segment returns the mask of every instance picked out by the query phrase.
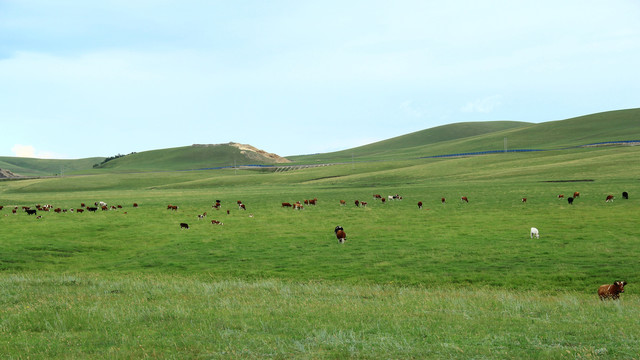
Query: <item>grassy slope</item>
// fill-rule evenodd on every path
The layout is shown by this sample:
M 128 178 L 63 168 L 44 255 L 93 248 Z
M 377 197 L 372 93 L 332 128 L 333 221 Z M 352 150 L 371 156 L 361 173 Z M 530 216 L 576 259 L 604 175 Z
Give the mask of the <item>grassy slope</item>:
M 350 162 L 353 154 L 356 160 L 381 160 L 404 159 L 428 156 L 498 150 L 503 150 L 506 137 L 508 149 L 554 149 L 598 142 L 620 140 L 640 140 L 640 109 L 630 109 L 589 115 L 565 120 L 534 124 L 511 122 L 466 123 L 449 125 L 403 136 L 350 150 L 332 153 L 289 157 L 293 161 L 300 163 L 327 162 Z M 423 137 L 426 141 L 432 131 L 437 131 L 438 137 L 442 136 L 447 141 L 433 141 L 421 144 L 415 140 Z
M 92 168 L 93 165 L 101 162 L 105 158 L 98 157 L 70 160 L 63 160 L 41 159 L 13 157 L 0 157 L 0 169 L 6 169 L 10 170 L 16 174 L 24 176 L 52 176 L 61 174 L 61 172 L 67 173 L 71 173 L 79 171 L 85 171 Z
M 530 359 L 569 358 L 629 359 L 637 357 L 639 324 L 636 251 L 640 237 L 636 219 L 640 202 L 640 146 L 489 155 L 476 157 L 357 163 L 278 173 L 226 170 L 115 174 L 0 182 L 0 205 L 51 203 L 65 208 L 100 200 L 124 205 L 126 209 L 90 214 L 45 214 L 39 221 L 23 213 L 0 217 L 4 241 L 0 241 L 0 339 L 0 352 L 11 358 L 148 358 L 525 358 Z M 631 283 L 620 302 L 599 302 L 593 293 L 598 285 L 622 278 Z M 301 211 L 280 208 L 279 204 L 318 196 L 319 204 Z M 402 194 L 406 199 L 383 205 L 370 199 L 373 193 Z M 331 231 L 337 223 L 344 225 L 349 236 L 347 244 L 338 247 Z M 631 200 L 604 204 L 604 194 L 630 191 Z M 556 193 L 583 193 L 572 207 L 555 198 Z M 195 217 L 205 210 L 226 224 L 218 227 Z M 542 239 L 531 242 L 526 231 L 533 223 L 541 229 Z M 219 197 L 226 208 L 216 214 L 210 204 Z M 248 205 L 248 212 L 238 211 L 234 204 L 239 198 Z M 355 198 L 371 202 L 365 209 L 352 206 Z M 167 202 L 180 205 L 179 212 L 166 211 Z M 179 230 L 177 222 L 189 221 L 191 230 Z M 572 179 L 594 179 L 590 182 L 546 182 Z M 468 195 L 470 204 L 459 203 L 459 195 Z M 338 199 L 349 199 L 349 207 L 338 206 Z M 420 212 L 415 205 L 418 200 L 426 205 Z M 135 210 L 130 206 L 134 200 L 142 205 Z M 525 195 L 530 200 L 525 205 L 518 200 Z M 442 195 L 449 200 L 445 206 L 439 203 Z

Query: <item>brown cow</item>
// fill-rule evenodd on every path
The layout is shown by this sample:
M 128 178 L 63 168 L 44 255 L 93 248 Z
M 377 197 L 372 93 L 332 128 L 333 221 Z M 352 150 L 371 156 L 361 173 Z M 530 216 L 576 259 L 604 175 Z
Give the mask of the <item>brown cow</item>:
M 611 202 L 609 201 L 613 202 L 614 196 L 612 195 L 608 195 L 606 198 L 606 202 Z
M 214 225 L 223 225 L 223 223 L 217 220 L 211 220 L 211 223 Z
M 441 199 L 442 204 L 445 204 L 446 200 L 443 196 Z
M 560 194 L 556 197 L 559 199 L 560 199 L 564 198 L 564 194 Z
M 521 202 L 526 203 L 527 202 L 527 198 L 523 198 L 522 197 Z
M 341 206 L 345 206 L 346 205 L 346 201 L 344 200 L 340 200 L 340 204 Z
M 346 234 L 342 226 L 336 226 L 335 230 L 334 231 L 339 242 L 340 243 L 344 243 L 346 240 Z
M 417 204 L 419 209 L 422 209 L 423 204 L 422 201 L 419 201 Z
M 580 196 L 580 193 L 578 192 L 574 192 L 573 197 L 574 199 Z
M 466 196 L 462 196 L 461 199 L 461 201 L 464 201 L 468 203 L 469 202 L 467 197 Z
M 359 207 L 360 205 L 360 201 L 359 200 L 355 200 L 354 204 L 355 204 L 356 207 Z
M 624 292 L 624 287 L 628 283 L 625 281 L 615 281 L 614 284 L 609 284 L 601 285 L 598 290 L 598 294 L 601 300 L 610 298 L 614 300 L 618 299 L 620 294 Z
M 135 208 L 137 208 L 139 206 L 137 202 L 136 204 L 134 201 L 133 206 Z
M 283 202 L 282 205 L 282 207 L 292 207 L 291 203 L 285 202 Z
M 79 208 L 81 209 L 76 209 L 77 214 L 78 213 L 80 213 L 84 212 L 84 209 L 83 209 Z

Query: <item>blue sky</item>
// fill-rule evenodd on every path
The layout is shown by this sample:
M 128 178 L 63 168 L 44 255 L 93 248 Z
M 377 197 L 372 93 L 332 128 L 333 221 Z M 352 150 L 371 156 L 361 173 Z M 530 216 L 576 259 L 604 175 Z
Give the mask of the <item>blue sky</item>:
M 531 122 L 545 122 L 605 111 L 640 107 L 640 3 L 636 0 L 604 1 L 429 1 L 277 1 L 116 0 L 90 1 L 0 0 L 0 156 L 22 156 L 48 158 L 79 158 L 123 154 L 202 143 L 242 142 L 284 156 L 341 150 L 445 124 L 470 121 L 516 120 Z

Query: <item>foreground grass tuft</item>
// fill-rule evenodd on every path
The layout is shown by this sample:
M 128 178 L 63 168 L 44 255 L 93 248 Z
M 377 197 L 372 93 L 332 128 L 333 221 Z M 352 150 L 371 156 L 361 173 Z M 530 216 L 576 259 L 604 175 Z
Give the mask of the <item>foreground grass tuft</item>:
M 481 288 L 429 289 L 383 285 L 358 286 L 330 284 L 321 282 L 293 283 L 276 280 L 248 281 L 207 281 L 191 277 L 154 275 L 112 276 L 35 273 L 3 274 L 0 278 L 0 351 L 5 359 L 34 358 L 363 358 L 527 358 L 531 359 L 564 358 L 636 359 L 640 348 L 640 302 L 637 297 L 625 297 L 619 302 L 601 302 L 594 296 L 570 292 L 550 295 L 527 291 L 517 292 Z

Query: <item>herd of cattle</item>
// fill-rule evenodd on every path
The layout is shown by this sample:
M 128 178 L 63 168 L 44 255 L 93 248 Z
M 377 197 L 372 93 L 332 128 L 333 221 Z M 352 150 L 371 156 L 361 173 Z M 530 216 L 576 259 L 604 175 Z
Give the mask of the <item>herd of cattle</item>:
M 93 206 L 88 206 L 83 202 L 79 208 L 64 209 L 57 207 L 55 208 L 51 205 L 44 205 L 38 204 L 33 207 L 27 206 L 21 207 L 24 212 L 29 215 L 36 215 L 37 220 L 42 217 L 37 215 L 37 211 L 61 213 L 72 212 L 81 213 L 85 211 L 91 212 L 123 209 L 122 205 L 116 205 L 108 206 L 104 201 L 94 202 Z M 616 281 L 612 284 L 606 284 L 599 287 L 598 291 L 598 295 L 601 300 L 610 299 L 614 300 L 619 299 L 620 294 L 624 292 L 624 287 L 628 283 L 625 281 Z M 294 203 L 282 202 L 281 208 L 292 208 L 296 210 L 303 210 L 305 205 L 311 205 L 315 206 L 318 202 L 318 198 L 313 198 L 295 202 Z M 338 243 L 342 244 L 346 242 L 346 233 L 343 227 L 338 224 L 334 230 Z M 399 195 L 390 195 L 386 198 L 376 193 L 373 198 L 382 202 L 400 200 L 404 199 Z M 538 239 L 541 237 L 538 228 L 532 227 L 530 233 L 530 237 Z M 580 197 L 580 192 L 574 192 L 573 196 L 567 197 L 568 204 L 572 205 L 575 199 Z M 360 200 L 355 200 L 353 204 L 357 207 L 366 207 L 368 202 Z M 221 207 L 221 200 L 216 200 L 212 208 L 218 211 Z M 246 206 L 243 202 L 238 200 L 237 203 L 239 210 L 246 211 Z M 167 210 L 177 211 L 179 206 L 168 204 Z M 614 195 L 607 195 L 604 202 L 612 202 L 614 199 Z M 188 223 L 180 222 L 180 229 L 189 229 Z M 223 222 L 213 219 L 210 224 L 217 225 L 223 225 Z M 460 202 L 470 203 L 467 196 L 461 196 Z M 207 215 L 207 211 L 197 216 L 198 220 L 204 219 Z M 627 191 L 622 192 L 622 199 L 630 199 Z M 11 211 L 15 215 L 20 208 L 19 206 L 14 206 Z M 340 200 L 340 206 L 346 206 L 346 200 Z M 423 209 L 423 201 L 417 203 L 419 209 Z M 564 194 L 559 194 L 556 198 L 561 199 L 565 198 Z M 442 196 L 441 201 L 442 205 L 446 203 L 446 199 Z M 528 198 L 522 197 L 521 202 L 526 203 Z M 134 208 L 138 207 L 138 203 L 133 203 Z M 0 205 L 0 210 L 4 209 L 4 205 Z M 230 210 L 226 210 L 227 215 L 230 214 Z M 251 213 L 249 216 L 254 217 Z

